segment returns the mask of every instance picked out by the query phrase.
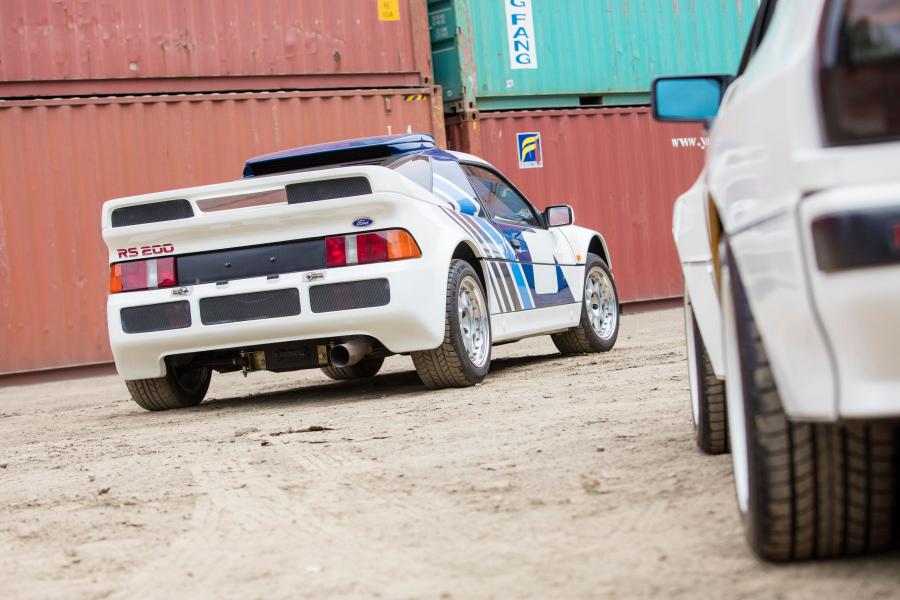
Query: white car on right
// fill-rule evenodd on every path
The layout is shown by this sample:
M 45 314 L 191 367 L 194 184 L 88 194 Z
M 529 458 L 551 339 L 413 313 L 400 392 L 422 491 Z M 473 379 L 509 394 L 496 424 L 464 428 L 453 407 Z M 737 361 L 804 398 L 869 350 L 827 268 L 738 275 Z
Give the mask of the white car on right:
M 892 548 L 900 537 L 900 160 L 900 0 L 762 0 L 737 76 L 665 77 L 654 81 L 653 106 L 657 120 L 707 122 L 710 138 L 705 169 L 697 183 L 676 202 L 673 227 L 685 279 L 685 307 L 693 415 L 699 447 L 710 454 L 732 452 L 737 500 L 750 546 L 762 559 L 786 561 L 850 555 Z

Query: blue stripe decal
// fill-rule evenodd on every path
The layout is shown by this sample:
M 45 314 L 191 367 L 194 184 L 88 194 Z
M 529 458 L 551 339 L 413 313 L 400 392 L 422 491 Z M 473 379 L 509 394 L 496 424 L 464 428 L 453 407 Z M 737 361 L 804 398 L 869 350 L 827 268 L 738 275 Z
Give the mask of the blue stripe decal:
M 526 309 L 535 308 L 534 304 L 531 300 L 525 280 L 523 276 L 523 267 L 531 267 L 531 265 L 523 265 L 519 263 L 510 263 L 515 280 L 518 288 L 518 292 L 522 302 L 522 304 Z M 534 288 L 533 280 L 534 280 L 532 272 L 531 283 L 529 287 Z
M 571 303 L 575 301 L 571 290 L 559 264 L 555 266 L 558 285 L 558 292 L 549 294 L 536 294 L 535 289 L 534 265 L 530 264 L 523 264 L 526 278 L 533 295 L 534 301 L 538 308 Z
M 506 241 L 505 237 L 501 235 L 489 221 L 477 217 L 473 219 L 484 229 L 500 247 L 508 260 L 513 261 L 518 261 L 511 247 Z

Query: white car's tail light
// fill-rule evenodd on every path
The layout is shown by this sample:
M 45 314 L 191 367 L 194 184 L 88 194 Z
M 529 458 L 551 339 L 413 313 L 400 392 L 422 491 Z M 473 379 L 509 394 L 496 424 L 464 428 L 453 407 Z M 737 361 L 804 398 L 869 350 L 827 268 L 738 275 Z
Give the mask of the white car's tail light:
M 110 283 L 110 292 L 113 293 L 170 287 L 177 286 L 176 270 L 174 257 L 165 257 L 167 258 L 152 259 L 111 264 Z
M 334 267 L 392 261 L 421 257 L 421 252 L 415 240 L 406 230 L 385 230 L 381 231 L 330 237 L 326 238 L 326 267 Z

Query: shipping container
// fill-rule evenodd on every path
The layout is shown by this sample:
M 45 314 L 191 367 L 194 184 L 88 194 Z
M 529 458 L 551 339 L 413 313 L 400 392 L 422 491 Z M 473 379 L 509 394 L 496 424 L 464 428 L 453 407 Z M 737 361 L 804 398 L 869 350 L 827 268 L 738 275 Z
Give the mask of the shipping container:
M 464 121 L 455 116 L 448 120 L 448 147 L 484 157 L 508 176 L 532 202 L 542 209 L 553 204 L 570 204 L 574 208 L 576 224 L 600 231 L 608 243 L 620 297 L 623 302 L 647 301 L 681 296 L 683 281 L 671 232 L 672 212 L 675 199 L 692 185 L 703 167 L 707 141 L 698 125 L 655 123 L 648 108 L 579 109 L 481 113 L 478 121 Z M 521 154 L 520 141 L 540 135 L 531 152 Z
M 487 110 L 648 104 L 651 80 L 658 75 L 717 73 L 735 73 L 760 0 L 429 0 L 429 17 L 435 77 L 444 90 L 447 112 Z
M 0 97 L 86 95 L 218 91 L 422 86 L 432 83 L 427 10 L 424 0 L 5 0 L 0 3 Z
M 439 92 L 426 88 L 415 90 L 375 90 L 323 93 L 289 92 L 15 101 L 0 102 L 0 255 L 0 374 L 110 361 L 105 310 L 109 271 L 100 229 L 100 208 L 105 199 L 237 179 L 248 157 L 292 147 L 340 139 L 406 132 L 433 132 L 443 146 L 444 125 Z

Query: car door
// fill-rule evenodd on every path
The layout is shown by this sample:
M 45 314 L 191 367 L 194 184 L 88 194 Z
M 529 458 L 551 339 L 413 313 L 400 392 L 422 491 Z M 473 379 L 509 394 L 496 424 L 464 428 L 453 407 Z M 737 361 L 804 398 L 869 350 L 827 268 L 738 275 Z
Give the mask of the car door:
M 522 277 L 524 285 L 518 285 L 519 297 L 515 299 L 516 311 L 556 306 L 575 302 L 580 299 L 580 285 L 573 290 L 562 267 L 575 265 L 575 256 L 566 239 L 556 228 L 548 229 L 545 225 L 542 217 L 519 191 L 497 172 L 482 165 L 462 163 L 462 167 L 475 191 L 492 227 L 501 237 L 506 246 L 506 267 L 512 271 L 515 277 Z

